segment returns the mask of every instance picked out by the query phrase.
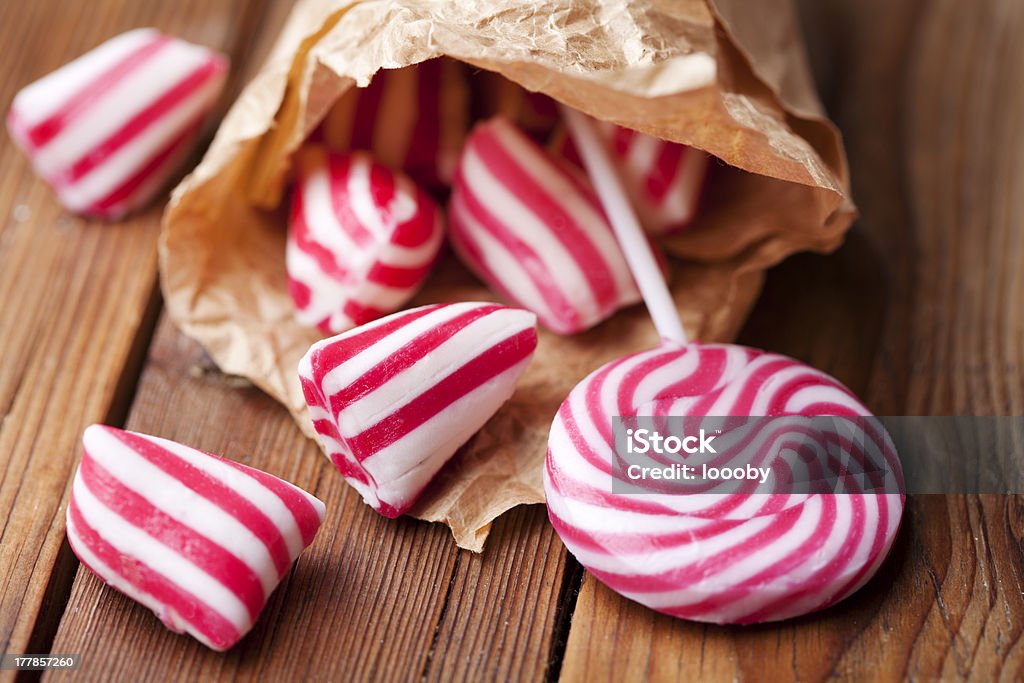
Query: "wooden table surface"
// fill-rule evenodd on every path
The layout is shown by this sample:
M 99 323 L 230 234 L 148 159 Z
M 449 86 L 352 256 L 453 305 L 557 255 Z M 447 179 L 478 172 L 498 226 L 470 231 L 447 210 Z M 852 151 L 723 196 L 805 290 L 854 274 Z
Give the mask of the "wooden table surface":
M 1024 676 L 1024 501 L 1020 497 L 924 496 L 911 499 L 892 556 L 868 586 L 831 610 L 781 624 L 747 628 L 706 626 L 666 618 L 619 598 L 582 571 L 553 533 L 542 506 L 519 508 L 499 520 L 482 556 L 456 549 L 444 526 L 380 518 L 359 500 L 277 404 L 246 383 L 219 374 L 198 346 L 178 333 L 163 316 L 157 284 L 156 247 L 160 206 L 114 226 L 95 224 L 65 214 L 5 136 L 0 141 L 0 637 L 0 651 L 82 653 L 83 666 L 73 677 L 90 680 L 245 679 L 420 679 L 711 680 L 932 679 L 1021 680 Z M 823 99 L 845 134 L 862 220 L 835 255 L 797 255 L 774 270 L 740 341 L 802 358 L 845 381 L 879 414 L 1024 414 L 1024 86 L 1024 3 L 1014 0 L 808 0 L 800 6 Z M 332 509 L 330 522 L 273 596 L 252 634 L 224 655 L 164 630 L 152 614 L 111 590 L 78 565 L 64 538 L 64 508 L 84 426 L 95 421 L 158 434 L 265 468 L 314 492 Z M 0 103 L 5 111 L 18 88 L 120 31 L 148 24 L 231 54 L 234 63 L 232 94 L 251 76 L 289 10 L 287 0 L 99 0 L 92 2 L 5 0 L 0 32 L 3 55 Z

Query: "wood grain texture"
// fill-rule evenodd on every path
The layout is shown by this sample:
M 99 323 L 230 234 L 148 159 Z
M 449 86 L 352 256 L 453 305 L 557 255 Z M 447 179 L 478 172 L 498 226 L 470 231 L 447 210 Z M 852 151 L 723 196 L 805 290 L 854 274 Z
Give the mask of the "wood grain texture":
M 1024 7 L 1012 1 L 844 2 L 802 3 L 827 104 L 845 134 L 862 221 L 845 247 L 830 257 L 798 256 L 774 271 L 741 341 L 802 357 L 847 382 L 878 414 L 1024 414 L 1024 283 L 1019 265 L 1024 257 L 1024 210 L 1017 190 L 1024 182 L 1024 134 L 1019 127 L 1024 99 L 1017 76 L 1024 67 L 1024 47 L 1016 37 L 1024 28 Z M 941 680 L 1020 680 L 1024 673 L 1024 561 L 1022 504 L 1020 496 L 919 496 L 910 501 L 893 554 L 869 586 L 831 610 L 778 625 L 747 628 L 704 626 L 658 616 L 614 594 L 587 575 L 575 609 L 562 672 L 563 680 Z
M 227 654 L 214 653 L 187 637 L 168 632 L 150 612 L 110 589 L 88 571 L 80 569 L 52 651 L 84 653 L 85 662 L 74 680 L 250 680 L 254 679 L 369 680 L 539 678 L 543 673 L 560 585 L 553 577 L 566 556 L 539 508 L 523 508 L 499 521 L 483 556 L 457 549 L 446 527 L 408 519 L 388 520 L 374 513 L 343 480 L 313 442 L 303 437 L 285 409 L 245 382 L 219 374 L 197 344 L 186 339 L 165 320 L 160 325 L 126 427 L 163 436 L 267 470 L 312 492 L 326 502 L 328 513 L 319 535 L 271 598 L 253 632 Z M 110 652 L 120 653 L 112 660 L 101 655 Z
M 0 139 L 0 393 L 0 568 L 0 652 L 46 651 L 62 611 L 76 563 L 64 540 L 64 499 L 77 457 L 81 430 L 92 421 L 120 422 L 124 418 L 158 311 L 156 244 L 161 206 L 157 205 L 121 223 L 106 225 L 66 215 L 5 134 Z M 246 2 L 189 0 L 177 3 L 112 0 L 99 4 L 48 1 L 4 4 L 0 33 L 5 52 L 0 104 L 5 112 L 18 89 L 112 36 L 138 26 L 151 25 L 241 57 L 250 47 L 243 37 L 252 32 Z

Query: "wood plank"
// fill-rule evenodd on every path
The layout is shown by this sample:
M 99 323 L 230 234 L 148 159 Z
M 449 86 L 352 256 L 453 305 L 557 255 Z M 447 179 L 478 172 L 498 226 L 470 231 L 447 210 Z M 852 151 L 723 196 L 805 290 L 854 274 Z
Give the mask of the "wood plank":
M 1024 99 L 1014 77 L 1024 65 L 1024 50 L 1015 37 L 1024 26 L 1024 9 L 1016 2 L 832 2 L 804 4 L 804 17 L 835 28 L 811 41 L 830 80 L 834 115 L 846 133 L 857 199 L 863 212 L 857 235 L 832 257 L 799 256 L 774 271 L 742 341 L 801 356 L 846 381 L 880 414 L 1022 414 L 1024 286 L 1019 264 L 1024 255 L 1023 214 L 1015 189 L 1024 181 L 1024 136 L 1019 127 Z M 853 597 L 828 611 L 781 624 L 743 628 L 707 626 L 669 619 L 622 599 L 587 575 L 575 609 L 562 672 L 564 680 L 821 680 L 832 676 L 853 680 L 950 679 L 1019 680 L 1024 672 L 1022 574 L 1024 524 L 1019 496 L 919 496 L 910 501 L 895 549 L 877 577 Z
M 156 255 L 159 205 L 118 224 L 103 225 L 64 214 L 45 185 L 34 178 L 27 163 L 4 134 L 0 142 L 0 297 L 0 449 L 0 548 L 0 652 L 46 651 L 53 636 L 76 564 L 64 540 L 64 502 L 83 427 L 95 421 L 122 422 L 159 309 Z M 0 102 L 6 112 L 16 90 L 119 32 L 149 24 L 238 56 L 250 48 L 251 19 L 247 0 L 190 0 L 169 4 L 109 0 L 103 4 L 48 1 L 6 5 L 0 35 L 5 48 L 6 76 L 0 84 Z
M 438 628 L 431 665 L 424 674 L 427 680 L 542 680 L 559 662 L 552 659 L 552 649 L 556 644 L 564 608 L 571 598 L 567 593 L 577 586 L 580 578 L 577 565 L 568 554 L 547 520 L 546 507 L 537 505 L 517 508 L 497 520 L 484 554 L 462 553 L 450 589 L 444 618 Z

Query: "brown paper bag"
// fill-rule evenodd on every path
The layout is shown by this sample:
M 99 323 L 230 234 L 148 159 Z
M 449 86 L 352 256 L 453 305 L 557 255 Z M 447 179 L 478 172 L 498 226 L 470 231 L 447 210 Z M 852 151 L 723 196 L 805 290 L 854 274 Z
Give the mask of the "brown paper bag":
M 538 2 L 385 0 L 369 3 L 305 0 L 296 7 L 266 64 L 229 112 L 202 163 L 175 191 L 165 216 L 160 251 L 163 290 L 170 316 L 185 333 L 202 343 L 225 372 L 243 376 L 286 405 L 306 434 L 312 434 L 296 374 L 297 361 L 319 334 L 295 322 L 286 288 L 284 196 L 291 155 L 347 88 L 366 85 L 377 70 L 400 68 L 444 54 L 545 94 L 598 118 L 703 149 L 718 158 L 696 226 L 665 245 L 680 259 L 673 266 L 672 288 L 689 334 L 701 340 L 729 340 L 735 335 L 759 292 L 764 269 L 798 249 L 834 249 L 854 217 L 841 142 L 814 96 L 789 0 L 647 0 L 643 1 L 543 0 Z M 634 306 L 588 333 L 567 338 L 541 332 L 538 350 L 514 397 L 445 469 L 415 509 L 417 518 L 448 523 L 459 546 L 480 551 L 493 519 L 516 504 L 544 502 L 541 478 L 548 427 L 558 405 L 577 381 L 608 360 L 657 344 L 657 337 L 641 306 Z M 413 304 L 494 298 L 451 258 L 443 260 Z

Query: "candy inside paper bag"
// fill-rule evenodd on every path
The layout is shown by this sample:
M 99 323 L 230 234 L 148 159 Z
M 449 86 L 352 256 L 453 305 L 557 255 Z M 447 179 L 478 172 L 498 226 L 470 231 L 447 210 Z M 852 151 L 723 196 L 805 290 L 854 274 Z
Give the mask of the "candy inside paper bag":
M 296 371 L 298 360 L 322 334 L 295 321 L 285 270 L 285 203 L 292 155 L 352 87 L 366 87 L 380 70 L 403 69 L 445 55 L 466 65 L 473 98 L 493 87 L 494 73 L 529 92 L 539 92 L 603 120 L 704 150 L 716 157 L 708 174 L 708 187 L 692 227 L 664 242 L 675 258 L 670 265 L 673 294 L 691 337 L 706 341 L 729 341 L 737 332 L 759 291 L 764 268 L 801 249 L 828 250 L 837 246 L 855 213 L 848 192 L 845 160 L 837 133 L 822 115 L 810 85 L 788 2 L 741 3 L 699 0 L 675 2 L 379 2 L 360 4 L 310 0 L 298 4 L 265 66 L 236 102 L 200 166 L 177 188 L 165 218 L 161 247 L 162 283 L 169 314 L 185 333 L 202 343 L 225 372 L 245 376 L 287 406 L 305 433 L 312 434 Z M 641 307 L 631 307 L 584 334 L 562 337 L 541 331 L 535 355 L 514 396 L 445 469 L 411 514 L 450 525 L 458 545 L 480 551 L 492 520 L 516 504 L 544 502 L 541 478 L 548 429 L 558 405 L 581 378 L 608 360 L 653 345 L 658 340 Z M 451 257 L 442 259 L 412 305 L 496 298 Z

